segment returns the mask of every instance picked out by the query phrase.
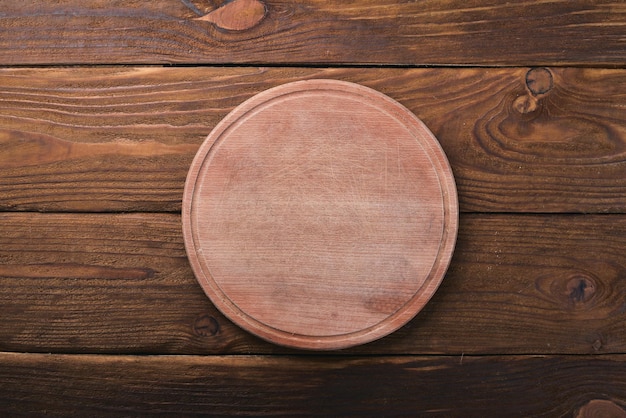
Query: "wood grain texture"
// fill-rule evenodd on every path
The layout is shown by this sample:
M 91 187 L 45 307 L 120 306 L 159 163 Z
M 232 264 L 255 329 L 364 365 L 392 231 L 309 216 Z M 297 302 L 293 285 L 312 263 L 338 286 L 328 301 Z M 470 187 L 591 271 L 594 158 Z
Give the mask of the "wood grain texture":
M 257 1 L 243 1 L 248 7 L 244 14 L 262 17 L 256 25 L 240 24 L 234 16 L 221 17 L 216 24 L 199 19 L 214 15 L 224 1 L 175 0 L 139 1 L 99 1 L 82 2 L 77 0 L 39 1 L 24 3 L 2 0 L 1 5 L 0 65 L 205 63 L 218 64 L 242 63 L 306 64 L 499 65 L 560 65 L 623 66 L 626 60 L 623 42 L 626 9 L 621 1 L 541 1 L 505 2 L 492 0 L 399 2 L 394 0 L 365 0 L 337 2 L 327 0 L 301 1 L 263 0 L 266 13 L 260 16 Z
M 626 417 L 626 4 L 618 0 L 421 0 L 294 1 L 290 0 L 38 0 L 25 2 L 0 0 L 0 416 L 160 416 L 223 415 L 415 416 Z M 236 106 L 261 91 L 287 82 L 327 77 L 358 83 L 387 94 L 416 114 L 436 135 L 450 160 L 458 188 L 461 214 L 458 242 L 450 268 L 436 294 L 412 322 L 383 339 L 362 346 L 316 355 L 267 343 L 234 325 L 206 298 L 191 269 L 183 243 L 181 208 L 184 181 L 196 152 L 211 130 Z
M 289 351 L 259 340 L 226 320 L 206 298 L 191 271 L 184 253 L 180 216 L 171 214 L 36 214 L 6 213 L 0 215 L 0 350 L 33 352 L 190 354 L 213 353 L 284 353 Z M 492 215 L 466 214 L 461 217 L 458 242 L 449 272 L 433 298 L 413 321 L 398 331 L 374 343 L 343 352 L 355 354 L 597 354 L 626 352 L 626 280 L 626 218 L 622 215 Z
M 232 109 L 256 93 L 287 82 L 317 78 L 332 78 L 359 83 L 391 96 L 415 113 L 439 139 L 452 165 L 459 193 L 461 211 L 530 212 L 622 212 L 626 211 L 626 72 L 622 70 L 561 68 L 461 69 L 409 69 L 221 68 L 130 68 L 2 69 L 0 77 L 0 209 L 43 211 L 180 211 L 185 177 L 198 147 L 217 123 Z
M 302 416 L 321 415 L 346 416 L 443 416 L 475 417 L 496 416 L 526 417 L 585 416 L 590 411 L 602 409 L 622 414 L 626 408 L 626 360 L 623 356 L 575 357 L 372 357 L 259 357 L 237 356 L 217 357 L 49 355 L 1 353 L 0 358 L 0 408 L 11 416 L 34 415 L 60 416 L 77 415 L 102 416 L 136 415 L 145 416 L 167 415 L 186 416 L 201 414 L 214 416 L 233 415 L 253 416 L 272 415 Z
M 458 228 L 458 199 L 451 168 L 436 138 L 409 110 L 383 94 L 355 83 L 319 79 L 285 84 L 256 95 L 233 110 L 211 133 L 195 156 L 186 182 L 182 213 L 183 233 L 190 264 L 205 293 L 228 318 L 250 332 L 272 342 L 289 347 L 330 350 L 359 345 L 388 335 L 413 318 L 431 298 L 444 276 L 452 256 Z

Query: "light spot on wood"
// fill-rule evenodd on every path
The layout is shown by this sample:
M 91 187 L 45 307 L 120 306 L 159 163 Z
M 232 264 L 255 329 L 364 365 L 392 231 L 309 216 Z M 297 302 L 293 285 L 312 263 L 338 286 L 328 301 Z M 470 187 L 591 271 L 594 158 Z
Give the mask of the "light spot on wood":
M 3 145 L 3 151 L 0 155 L 0 167 L 9 168 L 31 166 L 40 166 L 44 164 L 52 164 L 58 162 L 109 155 L 145 158 L 172 155 L 184 155 L 194 152 L 198 146 L 191 144 L 176 144 L 170 145 L 155 141 L 144 141 L 140 142 L 121 139 L 115 141 L 94 143 L 80 142 L 74 142 L 40 133 L 5 130 L 0 130 L 0 141 Z
M 204 16 L 196 19 L 197 20 L 206 21 L 215 24 L 218 28 L 235 31 L 241 31 L 249 29 L 260 23 L 266 15 L 267 10 L 264 4 L 258 0 L 235 0 L 226 4 Z
M 523 114 L 530 113 L 536 110 L 538 106 L 538 100 L 534 96 L 528 95 L 524 95 L 519 97 L 514 101 L 513 106 L 519 113 Z
M 626 418 L 626 411 L 614 402 L 609 400 L 595 399 L 590 401 L 581 408 L 575 418 L 603 417 Z

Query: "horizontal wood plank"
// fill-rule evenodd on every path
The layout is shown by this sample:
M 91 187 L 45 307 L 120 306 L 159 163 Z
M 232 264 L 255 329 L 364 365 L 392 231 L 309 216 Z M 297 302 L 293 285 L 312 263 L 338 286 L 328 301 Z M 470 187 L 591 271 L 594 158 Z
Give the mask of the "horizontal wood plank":
M 400 2 L 393 0 L 335 2 L 327 0 L 300 1 L 270 0 L 237 0 L 217 11 L 227 1 L 161 0 L 148 2 L 106 1 L 81 2 L 77 0 L 21 2 L 1 0 L 0 26 L 3 30 L 0 39 L 0 65 L 205 63 L 216 64 L 245 63 L 302 64 L 479 65 L 558 65 L 623 66 L 626 61 L 626 51 L 623 44 L 626 9 L 621 1 L 573 1 L 569 0 L 508 2 L 488 0 Z
M 426 123 L 440 141 L 453 166 L 462 211 L 527 212 L 626 212 L 626 70 L 556 68 L 458 69 L 184 68 L 128 68 L 0 69 L 0 210 L 51 211 L 180 211 L 184 181 L 195 152 L 211 130 L 229 111 L 256 93 L 285 82 L 315 78 L 333 78 L 360 83 L 380 91 L 401 102 Z
M 219 313 L 203 293 L 190 270 L 183 245 L 180 216 L 173 214 L 48 214 L 0 213 L 0 351 L 76 353 L 150 353 L 191 354 L 214 353 L 285 353 L 291 351 L 263 342 L 238 328 Z M 465 214 L 461 218 L 458 241 L 450 270 L 432 299 L 410 324 L 381 340 L 343 352 L 355 354 L 531 354 L 538 353 L 571 354 L 626 353 L 626 280 L 626 216 L 617 215 L 498 215 Z
M 259 357 L 237 356 L 215 357 L 176 356 L 154 357 L 22 354 L 2 353 L 0 357 L 0 409 L 12 416 L 28 415 L 65 416 L 173 415 L 182 416 L 201 414 L 213 416 L 232 415 L 254 416 L 271 415 L 306 416 L 452 416 L 475 417 L 498 416 L 541 417 L 568 416 L 577 417 L 604 416 L 619 417 L 626 415 L 626 360 L 625 356 L 571 357 L 372 357 Z

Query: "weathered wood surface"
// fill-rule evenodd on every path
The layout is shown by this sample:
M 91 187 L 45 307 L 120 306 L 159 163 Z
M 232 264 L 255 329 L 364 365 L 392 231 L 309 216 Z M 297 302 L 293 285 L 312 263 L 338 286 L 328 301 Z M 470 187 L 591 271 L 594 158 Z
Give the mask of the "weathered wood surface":
M 2 69 L 0 77 L 0 209 L 35 211 L 180 211 L 185 176 L 198 147 L 218 121 L 247 98 L 263 90 L 286 82 L 314 78 L 335 78 L 359 83 L 379 90 L 402 103 L 426 123 L 440 141 L 453 167 L 462 211 L 529 212 L 625 212 L 626 206 L 626 70 L 560 68 L 454 69 L 415 69 L 215 68 L 130 68 Z
M 219 353 L 283 353 L 288 351 L 258 340 L 229 322 L 214 308 L 197 283 L 185 257 L 180 216 L 172 214 L 58 214 L 0 213 L 0 351 L 184 354 Z M 357 354 L 597 354 L 626 352 L 626 280 L 626 218 L 622 215 L 494 215 L 466 214 L 461 217 L 459 238 L 452 264 L 439 290 L 421 313 L 404 328 L 377 342 L 342 352 Z
M 626 89 L 626 4 L 622 1 L 499 1 L 495 0 L 441 1 L 218 0 L 90 1 L 65 0 L 20 2 L 0 0 L 0 352 L 0 407 L 0 415 L 265 415 L 540 416 L 624 416 L 626 408 Z M 282 83 L 313 78 L 335 78 L 371 86 L 404 104 L 434 132 L 452 163 L 462 213 L 458 243 L 450 270 L 431 302 L 410 324 L 381 341 L 323 356 L 305 355 L 258 340 L 226 320 L 209 301 L 194 278 L 183 247 L 180 212 L 184 180 L 195 152 L 212 128 L 234 107 L 258 92 Z
M 80 64 L 231 63 L 313 64 L 490 65 L 558 65 L 623 66 L 626 61 L 626 50 L 623 44 L 626 20 L 626 8 L 622 1 L 573 1 L 569 0 L 508 2 L 487 0 L 398 2 L 393 0 L 328 1 L 234 0 L 235 5 L 216 12 L 226 1 L 177 0 L 137 1 L 89 1 L 69 0 L 20 2 L 1 0 L 0 5 L 0 65 Z M 237 22 L 237 3 L 242 5 L 249 18 Z
M 509 416 L 513 417 L 600 416 L 623 417 L 626 412 L 626 358 L 619 356 L 582 357 L 578 356 L 554 357 L 411 357 L 333 357 L 163 356 L 129 357 L 125 356 L 59 355 L 1 353 L 0 358 L 0 405 L 9 416 L 33 415 L 70 416 L 168 415 L 185 416 L 201 414 L 213 416 L 232 415 L 256 416 L 269 415 L 305 416 L 451 416 L 468 417 Z
M 312 80 L 290 83 L 268 90 L 239 106 L 223 120 L 202 145 L 190 167 L 183 198 L 182 220 L 184 241 L 191 267 L 204 291 L 225 316 L 253 334 L 283 346 L 322 350 L 341 349 L 374 341 L 402 327 L 420 311 L 436 291 L 448 268 L 457 235 L 459 210 L 455 182 L 446 157 L 435 137 L 411 112 L 394 100 L 362 85 L 335 80 Z

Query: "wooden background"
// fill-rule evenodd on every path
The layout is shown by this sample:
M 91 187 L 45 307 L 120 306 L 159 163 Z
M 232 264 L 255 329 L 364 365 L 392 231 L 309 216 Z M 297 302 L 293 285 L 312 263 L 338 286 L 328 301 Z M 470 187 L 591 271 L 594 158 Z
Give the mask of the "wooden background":
M 464 0 L 416 1 L 158 0 L 39 0 L 24 2 L 0 0 L 0 409 L 6 415 L 213 415 L 592 416 L 626 416 L 626 3 L 619 1 L 530 1 Z M 258 340 L 226 320 L 203 294 L 190 269 L 183 245 L 180 211 L 185 176 L 198 147 L 218 121 L 247 98 L 270 87 L 309 78 L 336 78 L 375 88 L 407 106 L 435 133 L 449 158 L 457 181 L 461 211 L 459 237 L 451 267 L 435 297 L 411 323 L 389 337 L 357 348 L 329 353 L 291 351 Z

